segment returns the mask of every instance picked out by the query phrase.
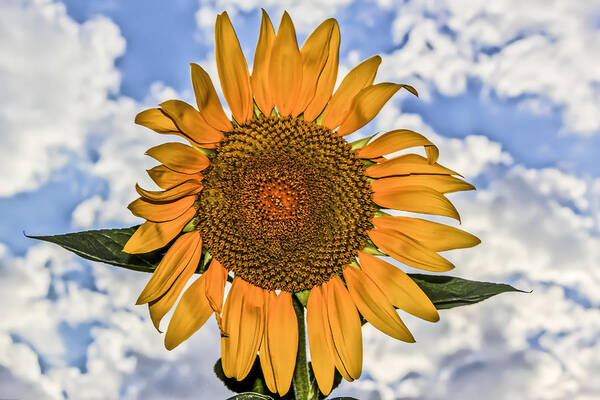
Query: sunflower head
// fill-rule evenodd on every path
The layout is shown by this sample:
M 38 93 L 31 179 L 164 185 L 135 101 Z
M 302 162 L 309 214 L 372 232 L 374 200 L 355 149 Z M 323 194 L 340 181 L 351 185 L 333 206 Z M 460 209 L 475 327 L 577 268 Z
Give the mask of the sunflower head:
M 235 128 L 221 144 L 206 174 L 204 189 L 199 198 L 199 228 L 207 250 L 237 276 L 264 289 L 297 292 L 325 283 L 335 274 L 341 274 L 342 266 L 353 261 L 357 252 L 366 245 L 366 234 L 375 211 L 371 198 L 371 192 L 362 161 L 355 157 L 346 141 L 327 128 L 298 118 L 261 116 L 243 125 Z
M 360 377 L 362 361 L 361 315 L 379 330 L 406 342 L 415 341 L 395 310 L 397 308 L 432 322 L 438 319 L 436 308 L 410 277 L 378 256 L 389 256 L 406 265 L 431 271 L 448 271 L 454 266 L 437 252 L 476 245 L 479 241 L 473 235 L 449 226 L 419 218 L 383 213 L 381 208 L 460 218 L 444 194 L 474 188 L 437 163 L 438 148 L 420 134 L 400 129 L 349 144 L 343 137 L 365 126 L 400 88 L 417 95 L 413 87 L 392 83 L 373 83 L 381 60 L 377 55 L 364 61 L 350 71 L 333 92 L 337 79 L 340 32 L 335 19 L 324 20 L 299 48 L 291 18 L 284 12 L 276 34 L 264 10 L 251 74 L 227 13 L 218 15 L 215 28 L 215 53 L 222 92 L 231 112 L 230 118 L 224 111 L 210 77 L 201 67 L 192 63 L 191 72 L 197 107 L 174 99 L 138 114 L 135 122 L 162 134 L 179 135 L 190 143 L 165 143 L 146 152 L 162 164 L 147 172 L 162 190 L 151 191 L 136 187 L 140 197 L 128 206 L 134 215 L 147 219 L 123 248 L 127 253 L 145 253 L 171 244 L 137 302 L 148 305 L 156 329 L 198 267 L 204 272 L 185 290 L 170 321 L 165 338 L 166 348 L 172 349 L 198 330 L 213 313 L 221 330 L 222 364 L 226 376 L 242 380 L 249 372 L 258 353 L 268 389 L 283 396 L 289 389 L 300 339 L 292 294 L 308 291 L 306 316 L 313 371 L 324 394 L 331 392 L 335 368 L 349 382 Z M 386 155 L 417 146 L 423 146 L 426 157 L 409 153 L 387 159 Z M 224 305 L 224 289 L 228 279 L 233 281 Z

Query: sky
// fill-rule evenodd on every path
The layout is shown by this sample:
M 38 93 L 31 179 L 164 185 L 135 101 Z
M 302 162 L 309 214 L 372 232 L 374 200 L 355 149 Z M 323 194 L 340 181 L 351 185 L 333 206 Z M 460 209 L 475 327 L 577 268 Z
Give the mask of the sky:
M 23 234 L 53 234 L 79 230 L 129 226 L 139 222 L 125 207 L 135 198 L 134 183 L 152 187 L 144 172 L 154 164 L 143 152 L 166 139 L 133 124 L 135 113 L 169 99 L 193 100 L 188 63 L 197 62 L 217 78 L 212 34 L 216 14 L 227 9 L 250 62 L 256 42 L 262 6 L 276 25 L 284 9 L 292 16 L 301 42 L 324 18 L 336 17 L 341 29 L 340 77 L 360 61 L 378 53 L 383 59 L 377 80 L 412 84 L 420 93 L 418 100 L 403 94 L 396 95 L 374 120 L 352 138 L 399 128 L 416 129 L 440 146 L 440 163 L 463 174 L 478 190 L 450 196 L 462 215 L 462 227 L 482 238 L 481 246 L 447 254 L 457 267 L 451 274 L 472 279 L 509 283 L 531 294 L 503 294 L 480 304 L 442 311 L 440 323 L 432 324 L 402 314 L 418 343 L 400 343 L 367 326 L 363 328 L 364 348 L 363 376 L 353 384 L 343 383 L 332 395 L 347 395 L 366 400 L 406 400 L 479 399 L 484 392 L 487 399 L 590 400 L 600 398 L 600 337 L 600 92 L 600 2 L 596 0 L 348 0 L 316 1 L 268 0 L 160 1 L 134 0 L 3 0 L 0 4 L 0 301 L 0 397 L 26 399 L 163 399 L 226 398 L 231 395 L 211 372 L 218 355 L 218 330 L 212 321 L 172 353 L 165 350 L 143 307 L 133 305 L 149 275 L 85 261 L 57 247 L 26 239 Z

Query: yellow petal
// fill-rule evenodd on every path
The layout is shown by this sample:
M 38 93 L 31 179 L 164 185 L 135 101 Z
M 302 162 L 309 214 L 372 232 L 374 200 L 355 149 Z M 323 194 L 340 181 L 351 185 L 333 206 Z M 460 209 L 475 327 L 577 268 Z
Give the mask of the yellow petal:
M 446 216 L 456 219 L 460 221 L 460 217 L 456 209 L 449 200 L 445 198 L 442 194 L 425 186 L 404 186 L 389 191 L 379 192 L 374 192 L 372 198 L 375 203 L 380 206 L 386 208 L 418 213 Z
M 195 253 L 201 249 L 201 240 L 199 232 L 195 232 L 187 233 L 181 236 L 169 249 L 153 273 L 149 281 L 142 292 L 139 296 L 136 304 L 144 304 L 156 299 L 165 293 L 171 286 L 175 280 L 192 259 Z
M 235 119 L 239 124 L 243 124 L 252 118 L 253 108 L 253 101 L 249 75 L 247 64 L 234 29 L 228 16 L 227 12 L 224 12 L 217 16 L 215 28 L 215 55 L 222 91 Z
M 427 153 L 429 163 L 432 164 L 436 162 L 439 156 L 439 150 L 435 145 L 419 133 L 409 130 L 399 130 L 389 131 L 355 152 L 356 156 L 360 158 L 370 159 L 380 157 L 401 150 L 412 147 L 420 146 L 424 146 Z
M 223 372 L 229 378 L 236 376 L 236 364 L 238 349 L 238 338 L 240 334 L 240 323 L 242 315 L 242 309 L 244 298 L 244 283 L 241 278 L 236 277 L 233 281 L 225 302 L 222 316 L 224 331 L 221 336 L 221 356 Z
M 142 224 L 130 238 L 123 248 L 123 252 L 131 254 L 146 253 L 157 249 L 163 247 L 178 235 L 186 224 L 193 218 L 196 212 L 196 208 L 190 208 L 180 216 L 170 221 L 157 223 L 148 221 Z
M 155 203 L 142 198 L 140 198 L 130 203 L 128 207 L 132 214 L 153 222 L 163 222 L 172 220 L 181 215 L 191 207 L 192 207 L 197 198 L 196 196 L 187 196 L 170 203 Z
M 249 373 L 256 358 L 259 347 L 262 340 L 265 320 L 264 315 L 264 290 L 248 283 L 245 294 L 244 307 L 241 323 L 243 327 L 243 333 L 240 337 L 238 348 L 239 353 L 236 379 L 240 380 L 244 379 Z
M 262 339 L 264 327 L 264 290 L 235 277 L 232 287 L 225 304 L 223 314 L 223 323 L 226 336 L 221 337 L 222 365 L 226 376 L 241 380 L 247 376 L 254 362 Z
M 332 335 L 334 347 L 351 381 L 359 378 L 362 370 L 362 341 L 361 324 L 359 316 L 355 306 L 348 292 L 339 277 L 336 275 L 325 284 L 327 300 L 327 314 Z
M 181 273 L 178 275 L 173 283 L 167 291 L 157 299 L 153 300 L 148 303 L 151 319 L 156 329 L 160 332 L 160 322 L 166 313 L 170 310 L 185 286 L 194 273 L 200 261 L 202 253 L 200 245 L 195 250 L 193 255 Z
M 415 341 L 413 336 L 397 314 L 393 306 L 386 296 L 376 284 L 363 271 L 351 266 L 345 266 L 343 270 L 343 274 L 351 297 L 359 311 L 368 322 L 384 333 L 399 340 L 407 342 L 413 342 Z
M 211 144 L 219 143 L 224 137 L 222 133 L 208 124 L 202 117 L 199 112 L 190 105 L 182 101 L 176 100 L 169 100 L 160 104 L 161 108 L 175 123 L 179 129 L 187 136 L 197 143 L 204 144 L 206 143 Z
M 254 61 L 251 79 L 252 90 L 254 95 L 254 99 L 257 105 L 264 115 L 268 116 L 270 115 L 274 105 L 270 91 L 269 80 L 269 64 L 271 55 L 271 51 L 275 38 L 275 33 L 270 18 L 263 8 L 259 36 L 254 57 Z
M 207 123 L 212 127 L 220 131 L 228 132 L 233 130 L 233 126 L 223 110 L 219 99 L 210 77 L 206 71 L 197 64 L 191 63 L 191 75 L 196 101 L 200 114 Z
M 267 340 L 268 322 L 266 323 L 262 341 L 259 350 L 259 357 L 261 368 L 265 382 L 269 390 L 274 393 L 277 393 L 277 388 L 275 380 L 275 373 L 271 357 L 271 352 L 269 346 L 269 341 Z M 265 311 L 268 320 L 269 304 L 272 298 L 276 296 L 275 291 L 267 291 L 265 297 Z
M 279 113 L 283 116 L 287 116 L 291 114 L 296 104 L 302 81 L 302 59 L 298 47 L 295 30 L 291 19 L 288 13 L 284 11 L 272 48 L 271 56 L 269 62 L 269 68 L 270 90 L 274 103 Z
M 365 274 L 369 276 L 385 294 L 393 305 L 411 314 L 428 321 L 435 322 L 439 320 L 439 315 L 437 310 L 425 293 L 419 287 L 406 273 L 392 265 L 372 255 L 359 251 L 358 256 L 360 265 Z
M 152 157 L 174 171 L 187 174 L 194 174 L 208 167 L 209 163 L 209 159 L 199 151 L 191 147 L 181 143 L 165 143 L 151 148 L 146 151 L 146 154 Z
M 135 123 L 153 130 L 162 134 L 174 134 L 181 135 L 181 133 L 171 118 L 164 113 L 161 109 L 153 108 L 142 111 L 135 116 Z
M 321 114 L 331 97 L 337 78 L 339 63 L 339 57 L 340 35 L 339 26 L 334 19 L 332 32 L 329 44 L 327 60 L 319 76 L 314 96 L 304 111 L 304 119 L 307 121 L 313 121 Z
M 266 335 L 278 394 L 282 396 L 288 392 L 292 379 L 295 366 L 298 344 L 298 326 L 290 292 L 283 291 L 277 296 L 270 296 L 267 318 Z
M 428 162 L 426 158 L 416 154 L 405 154 L 372 166 L 367 169 L 367 175 L 374 178 L 386 177 L 399 175 L 418 174 L 434 174 L 459 175 L 456 172 L 444 167 L 437 163 L 431 164 Z
M 340 85 L 325 108 L 323 115 L 323 125 L 331 129 L 334 129 L 339 126 L 349 113 L 354 97 L 364 88 L 372 85 L 379 66 L 381 62 L 381 56 L 373 56 L 353 68 L 342 81 Z
M 193 179 L 191 179 L 169 189 L 164 191 L 150 191 L 143 189 L 136 184 L 136 190 L 138 194 L 146 199 L 157 202 L 165 202 L 175 200 L 189 195 L 199 193 L 202 189 L 202 185 L 200 181 Z
M 338 23 L 333 19 L 328 19 L 319 25 L 308 37 L 300 50 L 303 67 L 301 87 L 298 96 L 292 115 L 295 117 L 303 112 L 315 95 L 318 81 L 327 60 L 329 51 L 329 45 L 334 27 Z
M 384 228 L 398 231 L 418 241 L 430 249 L 436 252 L 454 249 L 472 247 L 482 242 L 475 236 L 462 230 L 446 225 L 418 218 L 414 218 L 399 216 L 386 216 L 374 218 L 371 222 L 378 228 Z
M 380 83 L 362 89 L 354 98 L 349 113 L 341 124 L 337 132 L 341 136 L 347 135 L 357 130 L 366 124 L 374 118 L 385 104 L 399 89 L 404 88 L 414 93 L 414 88 L 407 85 L 396 84 L 392 83 Z
M 184 341 L 204 325 L 212 313 L 212 310 L 205 295 L 206 278 L 203 274 L 185 291 L 174 312 L 168 326 L 164 342 L 167 349 L 171 350 Z
M 475 190 L 474 186 L 456 177 L 448 175 L 430 175 L 425 174 L 421 175 L 413 175 L 397 176 L 378 179 L 371 183 L 371 189 L 375 192 L 391 191 L 400 187 L 411 186 L 425 186 L 444 194 L 458 191 Z
M 222 311 L 223 300 L 224 296 L 224 289 L 227 279 L 227 270 L 213 257 L 208 269 L 204 274 L 207 278 L 206 289 L 206 296 L 213 310 L 220 315 Z
M 170 169 L 163 165 L 159 165 L 147 171 L 147 172 L 150 177 L 160 188 L 165 189 L 169 189 L 182 183 L 189 180 L 193 179 L 197 181 L 202 181 L 203 177 L 200 173 L 192 174 L 185 174 L 174 171 Z
M 388 229 L 373 229 L 368 232 L 368 235 L 376 246 L 384 252 L 395 259 L 409 266 L 435 272 L 445 272 L 454 268 L 453 264 L 435 252 L 429 249 L 419 242 L 399 232 Z
M 309 346 L 312 366 L 318 386 L 323 394 L 328 395 L 331 391 L 333 385 L 335 366 L 331 348 L 332 344 L 331 331 L 326 318 L 326 309 L 325 296 L 323 295 L 321 286 L 316 286 L 311 289 L 307 304 L 307 312 L 306 317 Z

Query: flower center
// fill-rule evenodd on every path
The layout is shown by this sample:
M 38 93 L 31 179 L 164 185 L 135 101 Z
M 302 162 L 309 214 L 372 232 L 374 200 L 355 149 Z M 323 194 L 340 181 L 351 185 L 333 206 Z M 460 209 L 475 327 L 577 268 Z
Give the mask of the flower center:
M 204 189 L 200 196 L 199 225 L 205 246 L 226 268 L 249 282 L 266 289 L 277 289 L 295 292 L 311 288 L 329 280 L 333 274 L 340 273 L 344 264 L 354 260 L 357 251 L 365 246 L 365 236 L 375 209 L 371 199 L 371 191 L 365 175 L 363 163 L 354 156 L 345 140 L 328 129 L 318 125 L 291 118 L 267 118 L 263 117 L 228 133 L 212 159 L 204 181 Z

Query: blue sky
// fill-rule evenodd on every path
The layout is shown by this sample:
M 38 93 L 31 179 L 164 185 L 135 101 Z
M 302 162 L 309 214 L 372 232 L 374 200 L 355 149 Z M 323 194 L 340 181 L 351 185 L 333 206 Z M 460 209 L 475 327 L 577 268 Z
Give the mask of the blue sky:
M 472 250 L 449 255 L 458 267 L 452 274 L 476 279 L 506 282 L 534 291 L 530 296 L 504 295 L 483 304 L 442 312 L 442 321 L 434 325 L 406 317 L 418 344 L 399 344 L 370 328 L 364 329 L 365 349 L 364 376 L 356 383 L 343 385 L 335 394 L 368 399 L 476 399 L 484 389 L 491 399 L 591 399 L 600 395 L 600 386 L 591 378 L 600 373 L 600 299 L 598 295 L 600 247 L 600 112 L 600 23 L 600 2 L 542 1 L 453 1 L 337 0 L 325 4 L 315 1 L 145 1 L 9 0 L 0 4 L 0 106 L 2 181 L 0 196 L 0 298 L 5 303 L 0 324 L 0 392 L 19 398 L 79 399 L 196 398 L 199 390 L 219 398 L 227 395 L 211 372 L 219 336 L 211 324 L 174 352 L 165 351 L 143 308 L 132 305 L 148 276 L 85 262 L 61 250 L 26 239 L 21 233 L 43 234 L 136 224 L 124 207 L 135 198 L 134 182 L 150 185 L 143 172 L 154 164 L 142 154 L 146 148 L 169 140 L 132 125 L 135 113 L 168 98 L 190 99 L 189 62 L 201 63 L 216 79 L 211 39 L 215 13 L 228 10 L 249 60 L 255 46 L 261 7 L 267 8 L 275 25 L 285 7 L 295 21 L 300 42 L 323 18 L 337 17 L 342 32 L 341 73 L 375 53 L 384 57 L 378 79 L 414 84 L 421 98 L 399 95 L 358 136 L 398 128 L 416 129 L 440 145 L 442 162 L 475 183 L 479 191 L 452 196 L 463 217 L 463 228 L 478 234 L 484 244 Z

